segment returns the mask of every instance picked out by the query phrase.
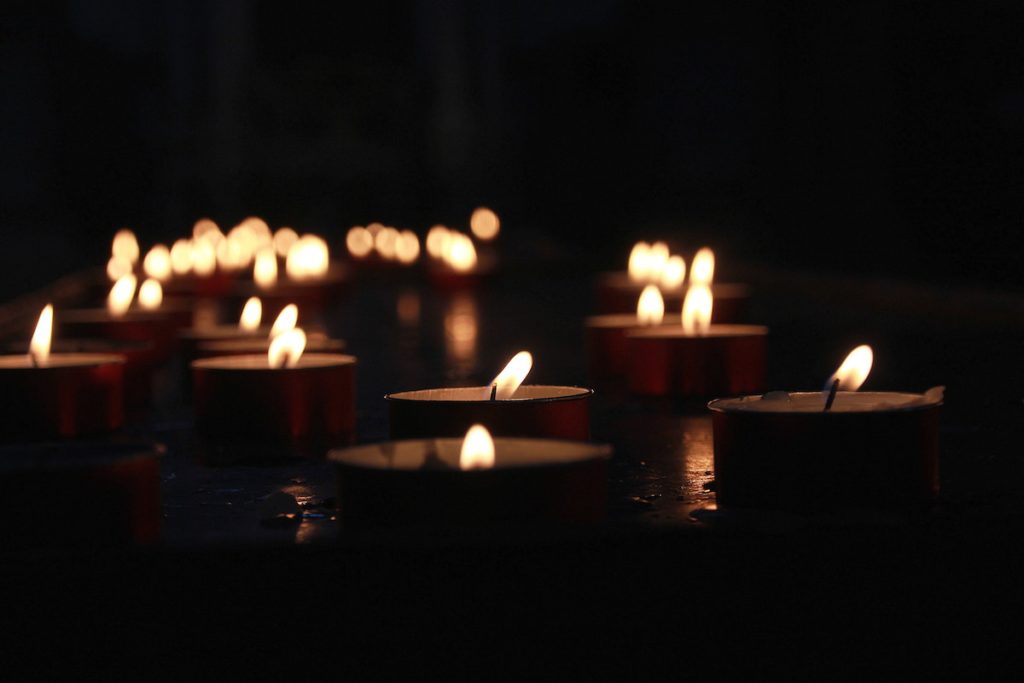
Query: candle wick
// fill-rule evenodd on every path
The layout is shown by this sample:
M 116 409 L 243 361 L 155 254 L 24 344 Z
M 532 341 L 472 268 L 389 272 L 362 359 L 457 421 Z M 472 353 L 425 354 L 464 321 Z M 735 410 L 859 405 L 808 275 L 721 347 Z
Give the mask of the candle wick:
M 837 378 L 832 384 L 827 397 L 824 408 L 824 412 L 828 412 L 831 408 L 835 400 L 839 386 L 840 380 Z
M 489 400 L 491 401 L 495 401 L 496 399 L 497 387 L 497 383 L 493 383 L 495 384 L 492 384 L 491 389 Z

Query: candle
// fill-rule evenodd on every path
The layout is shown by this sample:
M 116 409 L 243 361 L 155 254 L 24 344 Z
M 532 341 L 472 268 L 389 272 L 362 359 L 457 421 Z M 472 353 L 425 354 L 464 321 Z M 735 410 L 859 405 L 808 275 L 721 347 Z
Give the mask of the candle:
M 650 283 L 658 286 L 664 298 L 667 308 L 675 309 L 681 306 L 686 293 L 686 264 L 682 256 L 670 254 L 666 244 L 659 242 L 652 245 L 645 242 L 638 242 L 631 252 L 627 271 L 607 273 L 598 276 L 595 288 L 598 312 L 609 314 L 632 312 L 638 295 Z M 704 284 L 711 287 L 715 301 L 712 322 L 724 324 L 737 322 L 743 319 L 749 298 L 749 288 L 742 284 L 713 282 L 714 270 L 714 252 L 705 246 L 695 254 L 690 272 L 690 285 Z
M 473 287 L 494 273 L 497 260 L 492 251 L 478 252 L 470 235 L 438 225 L 432 227 L 427 237 L 427 252 L 432 258 L 428 266 L 428 272 L 433 283 L 438 287 L 444 289 L 460 289 Z
M 67 438 L 110 433 L 120 428 L 124 418 L 124 359 L 119 355 L 95 353 L 51 353 L 53 321 L 53 306 L 48 304 L 41 313 L 31 341 L 29 355 L 0 356 L 0 393 L 8 398 L 0 417 L 0 433 L 6 441 Z
M 713 419 L 716 492 L 719 505 L 726 507 L 754 507 L 801 510 L 898 506 L 929 501 L 939 492 L 939 414 L 944 392 L 940 386 L 921 394 L 901 392 L 856 392 L 869 373 L 872 357 L 870 346 L 856 348 L 826 384 L 826 392 L 771 392 L 766 395 L 714 400 L 709 405 Z
M 328 448 L 351 443 L 355 433 L 355 358 L 346 354 L 304 353 L 306 337 L 300 327 L 276 335 L 266 353 L 198 359 L 192 363 L 196 428 L 201 440 L 202 456 L 209 462 L 228 462 L 242 460 L 268 460 L 298 456 L 323 456 Z
M 386 527 L 467 527 L 545 522 L 584 523 L 600 521 L 606 514 L 607 488 L 607 465 L 612 450 L 607 446 L 580 442 L 539 439 L 493 438 L 483 425 L 471 425 L 464 438 L 450 438 L 396 441 L 332 451 L 328 457 L 337 466 L 339 518 L 345 528 Z
M 235 290 L 236 295 L 245 298 L 257 295 L 261 297 L 265 309 L 269 312 L 279 311 L 285 304 L 294 302 L 309 310 L 321 310 L 339 300 L 347 290 L 350 283 L 349 271 L 341 264 L 331 262 L 329 249 L 325 240 L 314 234 L 291 237 L 295 232 L 288 229 L 291 233 L 285 233 L 276 242 L 268 236 L 268 241 L 255 251 L 252 259 L 253 269 L 253 281 L 238 281 Z M 283 270 L 278 267 L 278 244 L 285 250 Z
M 235 338 L 225 338 L 201 341 L 195 349 L 196 357 L 203 358 L 234 355 L 253 354 L 261 355 L 267 353 L 274 339 L 281 334 L 296 327 L 298 320 L 298 307 L 294 304 L 288 304 L 281 309 L 267 335 L 260 330 L 253 334 L 240 335 Z M 346 345 L 343 340 L 331 339 L 321 332 L 306 333 L 304 351 L 314 353 L 335 353 L 344 349 Z M 245 313 L 243 310 L 243 319 L 240 324 L 244 324 Z
M 159 451 L 153 444 L 100 441 L 74 441 L 55 444 L 24 444 L 0 447 L 0 509 L 5 525 L 4 550 L 45 548 L 66 553 L 70 547 L 91 551 L 99 547 L 115 547 L 156 542 L 159 538 L 161 513 L 160 504 Z M 59 503 L 59 511 L 40 508 L 40 497 Z
M 263 337 L 269 334 L 269 328 L 262 327 L 263 307 L 259 297 L 250 297 L 243 307 L 237 323 L 210 325 L 189 328 L 179 332 L 179 340 L 183 357 L 188 363 L 199 356 L 199 347 L 203 344 L 215 341 L 233 340 L 250 338 Z
M 764 382 L 767 328 L 762 326 L 711 324 L 712 312 L 716 303 L 709 287 L 695 284 L 689 288 L 683 307 L 679 325 L 667 325 L 630 330 L 626 334 L 627 349 L 626 357 L 628 383 L 631 393 L 647 396 L 701 397 L 742 394 L 762 390 Z
M 611 379 L 623 377 L 626 373 L 628 352 L 627 333 L 633 329 L 670 324 L 680 325 L 680 316 L 670 316 L 666 319 L 664 314 L 665 306 L 662 295 L 657 285 L 652 284 L 645 287 L 637 300 L 636 313 L 607 314 L 588 317 L 585 322 L 588 362 L 591 377 L 599 379 Z
M 386 395 L 389 407 L 391 437 L 400 439 L 463 434 L 474 423 L 486 423 L 494 433 L 503 436 L 540 437 L 585 440 L 589 438 L 589 400 L 593 394 L 593 389 L 577 387 L 522 384 L 532 367 L 532 356 L 526 351 L 518 353 L 487 387 L 438 388 L 394 393 Z

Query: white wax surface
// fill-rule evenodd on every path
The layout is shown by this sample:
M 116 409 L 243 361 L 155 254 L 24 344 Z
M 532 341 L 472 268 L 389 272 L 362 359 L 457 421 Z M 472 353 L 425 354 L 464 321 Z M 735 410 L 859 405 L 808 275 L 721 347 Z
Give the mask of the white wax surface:
M 118 355 L 108 354 L 76 353 L 63 353 L 59 354 L 51 353 L 45 364 L 36 368 L 28 354 L 20 355 L 10 355 L 0 356 L 0 370 L 9 369 L 39 369 L 96 366 L 124 362 L 124 358 Z
M 459 461 L 463 441 L 460 437 L 444 439 L 397 441 L 330 451 L 328 458 L 335 463 L 374 469 L 412 470 L 427 469 L 446 469 L 459 470 Z M 610 446 L 582 442 L 498 437 L 494 439 L 495 447 L 495 469 L 502 469 L 562 464 L 611 457 Z
M 893 410 L 913 409 L 937 405 L 943 401 L 940 387 L 925 394 L 893 392 L 838 392 L 830 412 L 839 413 L 879 412 Z M 826 397 L 826 392 L 799 392 L 789 394 L 789 399 L 763 400 L 761 396 L 748 396 L 732 399 L 721 399 L 712 402 L 711 406 L 729 412 L 812 413 L 823 413 Z
M 346 365 L 355 363 L 357 359 L 353 356 L 338 354 L 308 354 L 304 353 L 295 367 L 291 368 L 269 368 L 267 354 L 226 356 L 209 358 L 193 361 L 192 367 L 217 370 L 232 370 L 249 371 L 258 370 L 279 372 Z
M 443 388 L 401 392 L 390 394 L 387 398 L 394 400 L 445 401 L 489 401 L 490 387 L 459 387 L 457 388 Z M 511 399 L 505 399 L 500 402 L 527 400 L 567 398 L 581 396 L 589 394 L 590 390 L 586 388 L 563 386 L 535 385 L 521 385 Z

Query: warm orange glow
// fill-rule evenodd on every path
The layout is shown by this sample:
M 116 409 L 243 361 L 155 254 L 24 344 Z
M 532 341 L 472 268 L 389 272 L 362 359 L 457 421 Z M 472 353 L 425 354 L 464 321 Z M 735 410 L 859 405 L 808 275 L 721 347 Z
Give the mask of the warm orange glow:
M 650 281 L 654 282 L 660 279 L 670 257 L 670 251 L 668 245 L 664 242 L 658 242 L 652 243 L 648 256 L 648 277 Z
M 634 282 L 644 282 L 648 280 L 650 275 L 650 246 L 647 242 L 640 241 L 635 244 L 630 253 L 628 265 L 628 271 L 630 279 Z
M 290 330 L 295 328 L 298 320 L 298 307 L 294 304 L 288 304 L 281 310 L 272 326 L 270 333 L 270 338 L 272 339 Z
M 495 238 L 498 234 L 500 230 L 500 221 L 495 212 L 488 208 L 484 207 L 479 207 L 473 211 L 470 220 L 470 225 L 472 233 L 479 239 L 483 241 L 489 241 Z
M 451 237 L 449 229 L 442 225 L 434 225 L 429 229 L 426 239 L 426 246 L 428 254 L 434 258 L 440 259 L 444 257 L 448 243 Z
M 29 353 L 33 363 L 38 366 L 45 365 L 49 357 L 51 346 L 53 323 L 53 304 L 47 304 L 42 311 L 40 315 L 32 337 L 30 341 Z
M 454 270 L 461 272 L 467 272 L 471 270 L 476 266 L 477 260 L 477 256 L 476 251 L 471 239 L 467 235 L 459 233 L 452 232 L 445 249 L 444 258 L 445 262 Z
M 468 364 L 475 358 L 479 331 L 479 315 L 476 301 L 473 297 L 464 295 L 457 295 L 451 301 L 444 315 L 445 344 L 447 355 L 458 364 Z
M 170 251 L 166 245 L 158 244 L 149 249 L 143 261 L 143 270 L 147 276 L 162 282 L 167 280 L 170 276 L 172 271 L 171 264 Z
M 685 281 L 686 271 L 686 265 L 682 256 L 676 255 L 672 255 L 667 261 L 660 275 L 660 285 L 667 290 L 677 289 L 682 286 Z
M 660 291 L 656 285 L 647 285 L 642 292 L 638 300 L 637 311 L 637 320 L 640 325 L 647 326 L 659 325 L 663 320 L 665 307 L 663 298 Z
M 527 376 L 532 368 L 533 361 L 532 356 L 528 351 L 521 351 L 514 356 L 500 373 L 491 382 L 487 389 L 489 397 L 492 386 L 497 385 L 495 396 L 496 400 L 505 400 L 513 398 L 515 393 Z
M 321 238 L 315 235 L 307 234 L 302 237 L 289 249 L 286 260 L 286 272 L 289 278 L 296 280 L 304 280 L 317 279 L 326 275 L 329 265 L 329 251 L 327 243 Z
M 299 238 L 299 236 L 296 231 L 289 227 L 281 227 L 273 234 L 273 245 L 278 257 L 285 258 L 290 249 Z
M 193 240 L 206 240 L 215 243 L 223 239 L 223 234 L 217 224 L 209 218 L 201 218 L 193 225 Z
M 682 324 L 685 335 L 704 336 L 710 328 L 713 305 L 713 297 L 710 287 L 702 285 L 692 285 L 688 290 L 684 302 L 682 312 Z
M 388 226 L 384 226 L 376 234 L 374 238 L 375 248 L 382 258 L 388 260 L 392 260 L 396 258 L 396 249 L 399 233 L 395 228 Z
M 244 331 L 249 332 L 257 330 L 261 324 L 262 316 L 262 304 L 260 299 L 254 296 L 249 298 L 244 305 L 239 321 L 239 328 Z
M 134 297 L 137 284 L 137 278 L 132 274 L 127 274 L 120 278 L 113 286 L 108 294 L 107 307 L 110 314 L 115 317 L 122 317 L 128 310 Z
M 269 226 L 262 218 L 251 216 L 246 218 L 240 223 L 238 227 L 242 228 L 251 235 L 254 240 L 259 247 L 272 245 L 273 234 Z
M 474 424 L 467 432 L 461 447 L 459 465 L 461 470 L 480 469 L 488 469 L 493 468 L 495 461 L 495 448 L 493 440 L 488 430 L 483 425 Z
M 276 250 L 269 246 L 265 246 L 255 255 L 253 277 L 255 282 L 260 288 L 265 289 L 271 288 L 276 284 L 278 276 L 278 267 Z
M 268 364 L 270 368 L 295 367 L 298 363 L 304 351 L 307 340 L 305 332 L 300 328 L 294 328 L 273 338 L 268 349 Z
M 193 249 L 191 240 L 187 239 L 179 239 L 174 242 L 170 250 L 170 260 L 171 268 L 174 274 L 180 276 L 187 274 L 192 269 L 193 255 Z
M 873 364 L 873 349 L 867 345 L 860 345 L 850 352 L 837 370 L 826 383 L 825 389 L 829 391 L 835 380 L 839 380 L 839 390 L 848 391 L 857 391 L 868 377 Z
M 207 277 L 211 275 L 215 272 L 217 265 L 217 259 L 216 248 L 213 242 L 205 239 L 193 242 L 191 255 L 192 259 L 192 268 L 196 275 L 203 277 Z
M 112 244 L 112 255 L 133 264 L 138 261 L 140 254 L 139 244 L 135 235 L 130 229 L 121 229 L 115 234 Z
M 691 285 L 711 285 L 713 281 L 715 268 L 715 256 L 713 251 L 707 247 L 703 247 L 696 254 L 691 265 L 690 281 Z
M 127 274 L 131 273 L 133 269 L 131 262 L 126 259 L 116 256 L 111 256 L 107 263 L 106 270 L 108 277 L 112 282 L 117 280 Z
M 420 243 L 416 234 L 410 230 L 403 230 L 398 236 L 395 246 L 395 253 L 399 262 L 406 265 L 414 263 L 418 259 L 420 252 Z
M 151 278 L 147 278 L 140 287 L 138 293 L 138 299 L 140 307 L 145 310 L 155 310 L 159 308 L 163 299 L 163 292 L 161 284 L 158 280 Z
M 348 232 L 346 236 L 346 246 L 350 254 L 354 257 L 360 259 L 364 258 L 370 254 L 374 247 L 374 239 L 369 230 L 361 226 L 353 226 Z

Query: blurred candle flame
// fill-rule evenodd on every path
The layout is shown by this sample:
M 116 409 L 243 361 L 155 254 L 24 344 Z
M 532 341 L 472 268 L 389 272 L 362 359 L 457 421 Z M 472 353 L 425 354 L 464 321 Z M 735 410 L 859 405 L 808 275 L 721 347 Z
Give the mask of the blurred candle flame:
M 260 299 L 254 296 L 249 298 L 244 305 L 239 321 L 239 328 L 244 331 L 249 332 L 256 331 L 260 326 L 262 318 L 262 304 Z
M 215 244 L 209 240 L 203 239 L 194 242 L 192 246 L 192 268 L 196 275 L 203 277 L 207 277 L 211 275 L 215 272 L 217 265 L 217 256 Z
M 191 240 L 182 238 L 175 241 L 170 250 L 170 258 L 171 268 L 174 274 L 180 276 L 188 274 L 192 270 L 193 262 L 193 246 Z
M 705 335 L 710 328 L 713 306 L 713 297 L 710 287 L 703 285 L 696 285 L 690 287 L 685 298 L 682 311 L 682 324 L 684 333 L 688 335 L 701 336 Z
M 118 279 L 112 287 L 108 295 L 107 303 L 107 307 L 110 314 L 115 317 L 122 317 L 128 310 L 134 297 L 137 284 L 137 280 L 134 274 L 127 274 Z
M 280 227 L 273 235 L 273 246 L 278 256 L 282 258 L 286 257 L 290 249 L 299 238 L 298 233 L 293 229 L 289 227 Z
M 499 234 L 500 228 L 500 220 L 494 211 L 486 207 L 478 207 L 472 213 L 470 219 L 470 225 L 472 233 L 479 239 L 483 241 L 488 241 L 492 240 Z
M 122 257 L 116 256 L 111 256 L 107 263 L 106 270 L 108 277 L 112 282 L 116 281 L 125 275 L 131 273 L 133 269 L 131 262 Z
M 410 230 L 403 230 L 399 234 L 395 244 L 395 254 L 399 262 L 406 265 L 412 264 L 418 259 L 420 252 L 420 246 L 419 239 L 415 233 Z
M 495 448 L 493 440 L 488 430 L 482 424 L 474 424 L 469 428 L 464 439 L 460 453 L 459 465 L 461 470 L 482 469 L 488 469 L 493 468 L 495 461 Z
M 145 310 L 155 310 L 159 308 L 163 300 L 163 291 L 162 286 L 158 280 L 151 278 L 147 278 L 140 287 L 138 293 L 138 299 L 140 307 Z
M 442 259 L 447 251 L 447 245 L 451 238 L 450 232 L 448 228 L 442 225 L 434 225 L 429 229 L 426 239 L 426 246 L 428 254 L 433 258 Z
M 466 235 L 460 233 L 452 232 L 445 248 L 444 258 L 445 262 L 454 270 L 460 272 L 467 272 L 471 270 L 476 266 L 477 260 L 477 256 L 476 251 L 471 239 Z
M 303 354 L 307 341 L 305 332 L 300 328 L 293 328 L 273 338 L 268 349 L 268 365 L 272 368 L 292 368 L 297 365 Z
M 286 272 L 289 278 L 296 280 L 309 280 L 321 278 L 327 273 L 329 265 L 329 251 L 327 243 L 321 238 L 315 235 L 308 234 L 299 238 L 289 250 L 286 259 Z
M 825 391 L 830 391 L 833 383 L 838 379 L 839 383 L 838 389 L 844 391 L 857 391 L 862 385 L 868 376 L 873 364 L 873 349 L 868 345 L 860 345 L 850 352 L 836 371 L 826 382 Z
M 52 337 L 53 321 L 53 304 L 47 304 L 41 312 L 32 337 L 30 341 L 29 353 L 33 363 L 39 366 L 45 365 L 48 360 L 50 353 Z
M 374 244 L 375 248 L 382 258 L 386 260 L 394 260 L 396 257 L 396 251 L 399 234 L 398 230 L 393 227 L 387 226 L 383 226 L 376 234 L 374 238 Z
M 635 244 L 630 253 L 628 264 L 628 272 L 630 280 L 638 283 L 645 282 L 649 279 L 650 267 L 650 246 L 647 242 L 641 241 Z
M 521 351 L 514 356 L 505 367 L 494 379 L 487 388 L 489 398 L 492 386 L 497 385 L 495 400 L 505 400 L 512 399 L 515 393 L 527 376 L 532 368 L 533 362 L 532 355 L 527 351 Z
M 365 227 L 359 226 L 353 226 L 348 232 L 346 236 L 346 246 L 350 254 L 354 257 L 360 259 L 364 258 L 370 254 L 374 248 L 374 237 Z
M 147 253 L 143 261 L 143 270 L 147 276 L 162 282 L 167 280 L 171 275 L 172 269 L 170 251 L 166 245 L 158 244 L 152 247 Z
M 713 251 L 707 247 L 702 247 L 695 255 L 691 266 L 690 281 L 691 285 L 705 285 L 710 286 L 713 282 L 715 267 L 715 256 Z
M 653 326 L 660 325 L 663 320 L 665 307 L 663 298 L 659 288 L 655 285 L 647 285 L 642 292 L 638 300 L 637 309 L 637 320 L 640 325 L 645 326 Z
M 217 224 L 209 218 L 201 218 L 194 223 L 193 230 L 193 239 L 197 241 L 204 240 L 215 245 L 218 242 L 223 239 L 224 236 Z
M 258 287 L 262 289 L 269 289 L 277 283 L 278 273 L 277 255 L 273 247 L 267 246 L 259 250 L 255 256 L 254 265 L 253 278 Z
M 288 304 L 281 310 L 272 326 L 270 333 L 270 338 L 272 339 L 290 330 L 295 328 L 298 318 L 298 307 L 294 304 Z
M 686 266 L 685 261 L 682 256 L 674 255 L 669 257 L 660 275 L 660 282 L 662 287 L 668 290 L 676 289 L 682 286 L 685 281 L 686 273 Z
M 128 262 L 134 264 L 138 261 L 140 254 L 140 248 L 135 234 L 129 229 L 125 228 L 118 231 L 115 235 L 112 242 L 112 255 Z

